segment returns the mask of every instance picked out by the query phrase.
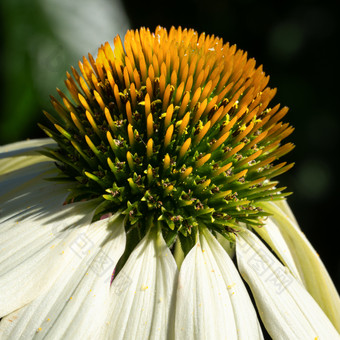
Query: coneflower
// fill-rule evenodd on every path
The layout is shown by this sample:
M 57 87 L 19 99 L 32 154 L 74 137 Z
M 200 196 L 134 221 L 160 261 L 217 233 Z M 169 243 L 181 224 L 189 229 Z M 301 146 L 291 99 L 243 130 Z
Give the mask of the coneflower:
M 270 102 L 277 92 L 267 86 L 269 78 L 246 53 L 215 37 L 180 28 L 167 31 L 159 26 L 153 33 L 146 29 L 127 32 L 124 43 L 116 36 L 113 49 L 107 42 L 100 47 L 96 59 L 90 54 L 79 63 L 79 71 L 72 67 L 65 82 L 69 94 L 58 91 L 60 99 L 50 98 L 55 111 L 44 114 L 51 123 L 48 127 L 40 125 L 50 139 L 29 141 L 1 147 L 0 282 L 0 337 L 6 339 L 30 338 L 73 339 L 263 339 L 258 314 L 272 339 L 338 339 L 340 326 L 339 296 L 324 266 L 300 229 L 284 198 L 288 195 L 275 179 L 294 165 L 277 160 L 293 149 L 294 144 L 281 142 L 294 130 L 283 119 L 289 109 L 278 105 L 270 108 Z M 255 302 L 254 306 L 240 276 L 249 284 Z M 231 261 L 236 255 L 237 266 Z

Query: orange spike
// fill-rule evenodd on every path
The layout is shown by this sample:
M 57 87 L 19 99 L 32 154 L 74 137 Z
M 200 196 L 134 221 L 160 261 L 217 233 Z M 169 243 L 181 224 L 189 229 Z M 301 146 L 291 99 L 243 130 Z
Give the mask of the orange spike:
M 105 105 L 101 97 L 97 91 L 94 91 L 94 94 L 95 98 L 101 109 L 102 110 L 104 111 L 105 107 Z
M 207 98 L 202 102 L 201 102 L 195 114 L 195 116 L 192 123 L 194 125 L 198 122 L 201 117 L 207 106 Z
M 151 111 L 151 103 L 149 94 L 147 93 L 145 96 L 145 116 L 148 117 Z
M 133 128 L 131 124 L 128 124 L 128 136 L 130 145 L 133 146 L 135 141 L 134 135 Z
M 182 118 L 182 122 L 180 126 L 179 125 L 178 133 L 178 137 L 179 137 L 184 133 L 187 126 L 189 122 L 190 118 L 190 112 L 187 112 L 183 119 Z
M 86 132 L 85 132 L 84 128 L 79 119 L 76 115 L 76 114 L 72 112 L 70 113 L 71 117 L 71 118 L 73 122 L 80 132 L 81 132 L 84 136 Z
M 191 144 L 191 138 L 188 138 L 183 144 L 180 149 L 178 158 L 180 159 L 185 155 L 189 148 Z
M 178 118 L 181 118 L 183 115 L 187 107 L 188 103 L 190 99 L 190 93 L 188 92 L 186 92 L 182 100 L 182 101 L 178 114 Z
M 176 86 L 177 84 L 177 72 L 175 71 L 173 71 L 171 75 L 171 77 L 170 81 L 171 85 Z
M 189 66 L 184 60 L 182 62 L 183 68 L 181 68 L 180 75 L 180 81 L 184 83 L 188 76 Z
M 223 159 L 225 160 L 231 157 L 241 150 L 245 145 L 245 143 L 240 143 L 240 144 L 233 148 L 232 147 L 230 151 L 229 151 L 224 154 Z
M 127 67 L 124 67 L 123 76 L 124 80 L 125 88 L 129 88 L 130 86 L 130 75 L 129 75 Z
M 79 93 L 74 84 L 75 83 L 68 79 L 66 81 L 65 79 L 65 84 L 73 99 L 77 105 L 79 105 L 81 104 L 78 97 L 78 93 Z
M 96 133 L 99 137 L 100 136 L 100 132 L 94 119 L 92 115 L 89 111 L 86 111 L 86 117 L 93 129 Z
M 81 88 L 82 88 L 84 92 L 86 97 L 91 100 L 92 98 L 91 92 L 90 92 L 87 84 L 81 76 L 79 80 L 80 82 Z
M 204 75 L 204 71 L 205 70 L 201 71 L 196 80 L 193 86 L 193 91 L 197 90 L 196 89 L 200 87 L 203 82 Z
M 172 136 L 174 130 L 174 126 L 172 125 L 170 125 L 167 130 L 164 138 L 164 146 L 166 149 L 169 144 L 170 144 Z
M 203 127 L 196 137 L 195 138 L 195 144 L 197 144 L 201 141 L 208 131 L 211 125 L 211 123 L 209 120 Z
M 106 119 L 109 125 L 111 130 L 114 131 L 115 129 L 114 123 L 111 115 L 107 107 L 106 109 L 105 107 L 104 111 Z
M 157 78 L 160 74 L 160 72 L 158 60 L 156 54 L 153 54 L 153 58 L 152 56 L 153 61 L 152 63 L 154 71 L 154 74 Z
M 78 97 L 81 104 L 84 108 L 86 110 L 92 113 L 92 111 L 85 98 L 80 94 L 78 94 Z
M 227 164 L 214 171 L 214 175 L 213 175 L 214 177 L 217 176 L 222 173 L 227 171 L 233 164 L 233 162 L 231 162 Z
M 219 147 L 226 141 L 229 136 L 229 132 L 228 132 L 223 135 L 211 146 L 210 151 L 212 152 L 214 151 Z
M 135 109 L 137 105 L 137 100 L 135 84 L 133 83 L 131 83 L 130 88 L 130 94 L 132 106 L 133 109 Z
M 189 167 L 182 173 L 181 174 L 180 178 L 182 179 L 180 180 L 183 180 L 191 174 L 193 170 L 193 169 L 191 166 Z
M 190 92 L 192 88 L 193 82 L 193 77 L 194 76 L 190 75 L 187 80 L 185 88 L 184 92 L 185 90 L 185 92 L 189 91 Z
M 193 96 L 190 104 L 189 109 L 192 110 L 195 105 L 198 101 L 199 97 L 200 99 L 201 93 L 201 88 L 199 87 L 195 92 Z
M 115 82 L 111 72 L 108 72 L 107 75 L 108 80 L 113 91 L 114 91 Z
M 267 136 L 268 132 L 266 129 L 265 131 L 264 131 L 250 142 L 244 147 L 243 151 L 246 151 L 252 148 L 253 146 L 261 141 Z
M 129 124 L 133 125 L 131 124 L 133 124 L 133 120 L 132 115 L 131 105 L 130 101 L 127 101 L 125 106 L 126 108 L 126 113 Z
M 152 63 L 149 67 L 148 72 L 148 78 L 150 78 L 151 82 L 153 82 L 155 77 L 154 69 Z
M 242 160 L 235 164 L 237 165 L 234 166 L 241 167 L 246 164 L 252 161 L 253 160 L 254 160 L 261 155 L 262 151 L 263 150 L 258 150 L 258 151 L 249 156 Z
M 247 136 L 254 126 L 254 123 L 251 122 L 245 129 L 245 130 L 240 133 L 235 137 L 233 141 L 233 145 L 235 145 L 239 142 L 245 137 Z
M 153 126 L 154 122 L 153 121 L 153 117 L 151 113 L 147 116 L 147 134 L 148 138 L 152 138 L 150 137 L 152 136 L 154 131 Z
M 135 85 L 137 90 L 139 90 L 141 87 L 141 83 L 139 74 L 137 70 L 138 69 L 134 69 L 133 74 Z
M 228 92 L 230 91 L 234 84 L 233 83 L 229 83 L 231 84 L 228 84 L 218 96 L 217 100 L 217 104 L 218 103 L 225 98 Z
M 200 168 L 202 166 L 210 159 L 211 155 L 210 153 L 208 154 L 207 154 L 198 160 L 197 160 L 195 164 L 195 168 Z
M 125 54 L 123 45 L 121 39 L 119 35 L 117 35 L 114 39 L 114 50 L 113 52 L 115 57 L 120 60 L 124 60 L 125 58 Z
M 218 96 L 214 96 L 207 105 L 207 106 L 202 115 L 203 119 L 207 114 L 211 113 L 210 112 L 213 108 L 217 102 Z
M 164 170 L 168 169 L 170 165 L 170 159 L 169 154 L 166 154 L 164 158 L 164 162 L 163 164 Z
M 166 115 L 164 121 L 164 127 L 166 128 L 170 125 L 174 109 L 173 104 L 171 104 L 168 108 L 166 112 Z
M 210 118 L 211 125 L 212 127 L 215 123 L 215 122 L 219 120 L 220 116 L 222 116 L 224 111 L 224 107 L 222 105 L 213 115 L 211 119 Z
M 164 74 L 162 74 L 159 79 L 159 83 L 160 97 L 164 96 L 165 87 L 166 83 L 166 80 Z
M 172 85 L 168 84 L 168 85 L 165 90 L 165 92 L 163 98 L 163 102 L 162 111 L 165 112 L 168 106 L 169 102 L 171 98 L 170 98 L 172 94 L 174 89 Z
M 236 181 L 242 177 L 246 176 L 246 175 L 248 171 L 248 169 L 246 169 L 232 176 L 228 177 L 224 180 L 224 185 L 231 182 Z
M 134 167 L 134 163 L 132 155 L 130 151 L 127 151 L 126 157 L 127 159 L 128 164 L 131 170 L 133 171 Z
M 151 101 L 153 97 L 153 89 L 152 82 L 150 78 L 147 78 L 146 81 L 146 86 L 147 92 L 150 98 Z
M 147 157 L 149 160 L 152 156 L 153 152 L 153 145 L 154 143 L 152 138 L 150 138 L 147 143 L 147 152 L 146 150 Z
M 200 100 L 202 100 L 206 99 L 208 95 L 209 95 L 212 88 L 212 81 L 210 80 L 205 86 L 203 90 L 201 95 Z
M 182 96 L 184 89 L 184 82 L 182 82 L 177 88 L 174 101 L 175 106 L 179 102 L 182 97 Z
M 142 80 L 144 82 L 145 82 L 147 77 L 147 68 L 144 57 L 141 53 L 139 56 L 140 71 Z

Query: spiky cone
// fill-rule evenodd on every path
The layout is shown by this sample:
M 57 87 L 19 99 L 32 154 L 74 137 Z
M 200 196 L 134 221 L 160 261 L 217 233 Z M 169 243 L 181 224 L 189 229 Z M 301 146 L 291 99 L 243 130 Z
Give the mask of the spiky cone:
M 67 95 L 58 90 L 61 100 L 50 97 L 55 111 L 45 114 L 53 127 L 40 126 L 57 143 L 39 152 L 55 162 L 59 171 L 48 179 L 68 189 L 69 194 L 63 197 L 64 208 L 83 206 L 92 211 L 89 232 L 107 224 L 107 236 L 113 243 L 120 238 L 119 255 L 115 253 L 115 272 L 111 290 L 119 279 L 136 271 L 137 259 L 149 252 L 164 262 L 156 264 L 162 269 L 153 279 L 151 293 L 165 290 L 164 329 L 160 338 L 173 337 L 177 339 L 204 338 L 241 338 L 247 334 L 253 339 L 262 338 L 255 313 L 243 285 L 225 250 L 233 253 L 236 246 L 239 269 L 252 291 L 265 326 L 273 338 L 280 338 L 283 332 L 290 339 L 302 336 L 338 335 L 325 315 L 309 294 L 313 296 L 332 322 L 338 327 L 339 297 L 326 271 L 307 241 L 301 236 L 295 220 L 285 206 L 278 202 L 288 195 L 274 178 L 294 166 L 277 160 L 293 149 L 294 145 L 281 143 L 294 129 L 281 121 L 289 109 L 268 105 L 277 92 L 267 86 L 269 78 L 247 54 L 217 37 L 197 33 L 193 30 L 172 29 L 168 32 L 159 26 L 153 34 L 147 29 L 128 31 L 123 44 L 119 36 L 114 39 L 114 49 L 107 42 L 99 48 L 96 60 L 90 55 L 79 63 L 80 74 L 73 67 L 66 80 Z M 114 307 L 106 306 L 104 318 L 114 326 L 99 324 L 94 334 L 146 339 L 158 332 L 152 327 L 141 330 L 141 320 L 130 330 L 123 327 L 119 330 L 116 314 L 120 299 L 115 299 Z M 211 302 L 216 320 L 210 320 L 207 314 L 200 312 L 198 301 L 209 302 L 203 292 L 209 287 L 218 286 L 229 305 L 241 309 L 250 321 L 250 327 L 240 312 L 222 311 L 216 299 Z M 280 298 L 275 287 L 268 287 L 269 277 L 261 275 L 251 263 L 255 259 L 279 280 L 284 292 Z M 217 276 L 208 276 L 200 283 L 207 261 Z M 298 313 L 280 320 L 278 316 L 284 308 Z M 255 234 L 261 236 L 280 259 L 281 263 L 267 249 Z M 316 269 L 309 275 L 303 252 Z M 121 312 L 125 317 L 123 324 L 138 312 Z M 237 291 L 244 303 L 233 301 L 231 296 Z M 170 283 L 159 284 L 165 272 L 169 277 Z M 171 289 L 176 280 L 176 271 L 180 271 L 176 290 Z M 53 334 L 59 334 L 56 326 L 46 327 Z M 197 289 L 199 297 L 186 297 Z M 143 283 L 140 289 L 145 292 L 150 286 Z M 190 321 L 189 314 L 199 315 L 196 320 Z M 171 309 L 176 310 L 174 318 L 168 317 Z M 190 283 L 183 289 L 183 282 L 190 278 Z M 229 328 L 216 329 L 226 322 Z M 10 311 L 22 306 L 18 301 Z M 230 291 L 236 281 L 238 289 Z M 295 246 L 304 250 L 296 253 Z M 319 324 L 311 326 L 318 317 Z M 188 308 L 182 304 L 187 298 Z M 269 299 L 275 300 L 274 308 Z M 269 291 L 264 294 L 261 287 Z
M 284 162 L 274 164 L 276 160 L 294 148 L 292 143 L 281 145 L 281 141 L 293 131 L 292 127 L 281 122 L 288 109 L 277 104 L 274 108 L 267 107 L 277 90 L 266 87 L 269 79 L 262 70 L 262 66 L 256 68 L 254 59 L 247 59 L 247 54 L 213 36 L 198 35 L 192 30 L 171 30 L 168 36 L 165 30 L 158 28 L 154 35 L 144 29 L 128 32 L 123 45 L 119 37 L 114 39 L 114 49 L 107 43 L 99 49 L 96 61 L 90 56 L 79 63 L 80 74 L 72 68 L 73 77 L 67 73 L 66 85 L 73 101 L 59 91 L 63 104 L 52 98 L 52 103 L 56 111 L 53 115 L 45 114 L 54 126 L 53 130 L 43 127 L 44 131 L 58 143 L 59 148 L 46 154 L 56 160 L 65 176 L 80 183 L 70 196 L 68 201 L 78 201 L 85 197 L 99 197 L 107 201 L 106 212 L 123 211 L 128 217 L 128 229 L 136 225 L 145 232 L 150 223 L 160 221 L 163 235 L 170 247 L 178 235 L 189 251 L 195 243 L 196 230 L 199 224 L 208 224 L 210 230 L 218 232 L 232 240 L 230 230 L 237 229 L 240 222 L 256 225 L 261 224 L 261 217 L 269 215 L 258 207 L 258 202 L 281 199 L 286 195 L 273 179 L 293 166 Z

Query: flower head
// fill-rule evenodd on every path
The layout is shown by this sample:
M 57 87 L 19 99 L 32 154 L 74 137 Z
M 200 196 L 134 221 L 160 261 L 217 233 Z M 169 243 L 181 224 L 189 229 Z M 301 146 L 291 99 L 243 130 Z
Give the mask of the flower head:
M 142 229 L 151 222 L 160 221 L 163 234 L 171 244 L 175 236 L 188 237 L 201 223 L 209 225 L 209 229 L 220 233 L 227 238 L 240 223 L 261 224 L 259 218 L 267 215 L 257 204 L 262 201 L 280 199 L 285 196 L 272 179 L 290 168 L 285 162 L 276 164 L 276 160 L 293 148 L 291 143 L 280 145 L 281 141 L 294 130 L 288 125 L 281 122 L 288 108 L 270 107 L 270 102 L 277 90 L 266 87 L 269 79 L 262 70 L 262 66 L 256 68 L 254 59 L 248 59 L 246 53 L 214 36 L 199 35 L 193 30 L 171 29 L 169 33 L 159 26 L 154 33 L 144 29 L 128 32 L 123 45 L 118 35 L 114 41 L 114 49 L 107 43 L 99 49 L 96 62 L 90 54 L 89 61 L 85 58 L 79 64 L 81 75 L 72 67 L 73 77 L 68 73 L 66 82 L 70 99 L 59 91 L 63 105 L 52 97 L 52 102 L 57 114 L 45 114 L 54 125 L 54 131 L 42 127 L 58 144 L 58 150 L 49 151 L 47 155 L 55 159 L 63 175 L 80 183 L 72 191 L 69 200 L 76 201 L 84 198 L 99 197 L 106 201 L 105 208 L 108 212 L 122 211 L 127 215 L 130 225 Z M 193 236 L 190 248 L 196 242 Z
M 27 338 L 172 339 L 263 339 L 257 315 L 242 278 L 249 286 L 265 328 L 274 339 L 339 338 L 339 297 L 321 261 L 300 230 L 284 198 L 287 194 L 274 178 L 293 166 L 277 160 L 293 148 L 293 143 L 281 143 L 294 129 L 281 121 L 288 109 L 269 105 L 277 90 L 267 87 L 269 78 L 247 54 L 216 37 L 174 27 L 168 32 L 159 26 L 154 33 L 144 29 L 127 32 L 124 43 L 116 36 L 113 49 L 107 42 L 99 48 L 96 60 L 90 55 L 79 63 L 80 74 L 73 67 L 65 82 L 69 93 L 65 94 L 58 90 L 61 100 L 51 97 L 55 112 L 44 113 L 53 126 L 40 126 L 53 139 L 26 142 L 2 147 L 0 163 L 2 215 L 0 219 L 1 244 L 0 265 L 0 317 L 4 316 L 0 329 L 5 338 Z M 231 260 L 234 255 L 237 259 L 237 267 Z

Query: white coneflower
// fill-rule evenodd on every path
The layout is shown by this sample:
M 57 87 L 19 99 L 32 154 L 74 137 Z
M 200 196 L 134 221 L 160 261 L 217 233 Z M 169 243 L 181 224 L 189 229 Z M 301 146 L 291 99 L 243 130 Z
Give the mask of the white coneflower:
M 275 161 L 291 150 L 294 145 L 281 143 L 294 129 L 281 121 L 288 108 L 268 105 L 277 91 L 267 87 L 269 77 L 243 52 L 215 37 L 180 28 L 167 31 L 159 26 L 154 33 L 144 29 L 127 32 L 124 43 L 116 36 L 113 50 L 108 43 L 99 48 L 96 60 L 91 55 L 79 63 L 80 74 L 73 68 L 66 81 L 69 95 L 59 92 L 61 102 L 52 97 L 55 113 L 44 113 L 55 127 L 41 126 L 50 139 L 21 142 L 1 147 L 0 172 L 1 193 L 0 242 L 0 339 L 263 339 L 259 318 L 273 339 L 339 339 L 340 321 L 339 296 L 322 262 L 300 229 L 285 200 L 286 192 L 273 179 L 293 166 Z

